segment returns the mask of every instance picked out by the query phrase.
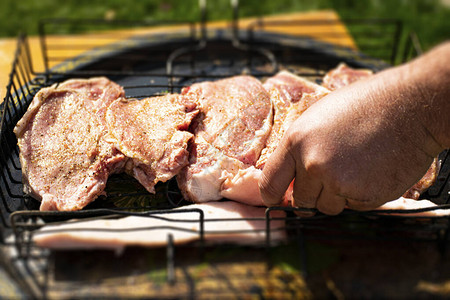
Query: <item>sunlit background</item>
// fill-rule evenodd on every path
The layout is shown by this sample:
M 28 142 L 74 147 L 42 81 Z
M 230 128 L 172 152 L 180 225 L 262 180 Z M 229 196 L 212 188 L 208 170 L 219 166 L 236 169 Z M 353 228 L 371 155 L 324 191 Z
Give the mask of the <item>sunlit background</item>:
M 44 18 L 88 18 L 116 20 L 162 20 L 195 21 L 199 19 L 199 9 L 198 0 L 110 0 L 67 0 L 63 1 L 47 0 L 1 0 L 0 5 L 0 36 L 16 36 L 20 32 L 25 32 L 30 35 L 36 34 L 38 20 Z M 403 33 L 415 32 L 425 50 L 450 37 L 450 0 L 317 0 L 313 1 L 309 0 L 241 0 L 239 13 L 241 17 L 266 15 L 291 12 L 331 9 L 336 11 L 341 18 L 391 18 L 400 20 L 403 24 Z M 208 20 L 215 20 L 230 19 L 232 15 L 230 0 L 208 0 Z

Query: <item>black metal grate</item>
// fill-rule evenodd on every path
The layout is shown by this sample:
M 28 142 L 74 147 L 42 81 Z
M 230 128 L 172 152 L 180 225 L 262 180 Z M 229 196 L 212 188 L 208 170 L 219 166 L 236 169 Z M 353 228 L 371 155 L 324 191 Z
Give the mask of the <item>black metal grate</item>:
M 36 247 L 31 241 L 33 231 L 47 223 L 63 222 L 73 218 L 102 218 L 114 216 L 135 215 L 150 217 L 155 213 L 172 214 L 171 208 L 187 204 L 181 196 L 174 181 L 158 185 L 156 195 L 150 195 L 133 179 L 125 175 L 115 175 L 108 181 L 107 197 L 103 197 L 79 212 L 39 212 L 37 201 L 23 194 L 17 142 L 12 130 L 17 122 L 25 112 L 35 93 L 41 88 L 72 77 L 106 76 L 122 85 L 128 97 L 141 98 L 168 92 L 178 92 L 183 87 L 199 81 L 210 80 L 245 73 L 261 78 L 273 75 L 280 69 L 285 68 L 319 83 L 326 71 L 343 61 L 354 67 L 366 67 L 377 71 L 386 67 L 387 63 L 354 50 L 335 46 L 306 37 L 286 36 L 266 31 L 271 24 L 253 24 L 244 31 L 237 28 L 237 12 L 231 30 L 209 30 L 203 21 L 199 26 L 191 24 L 171 34 L 154 32 L 121 37 L 105 35 L 106 42 L 99 46 L 90 42 L 74 45 L 65 45 L 55 38 L 48 38 L 47 31 L 61 26 L 74 26 L 87 23 L 71 20 L 47 20 L 40 23 L 44 70 L 36 72 L 26 36 L 19 36 L 17 50 L 3 107 L 1 122 L 0 185 L 1 230 L 4 256 L 11 258 L 7 264 L 11 272 L 30 295 L 40 296 L 70 290 L 70 286 L 53 285 L 50 273 L 56 274 L 54 262 L 61 254 Z M 339 216 L 333 217 L 318 214 L 314 217 L 306 219 L 295 216 L 293 208 L 270 208 L 261 220 L 266 222 L 266 243 L 259 247 L 271 249 L 271 211 L 283 209 L 287 213 L 285 230 L 289 233 L 289 242 L 298 245 L 300 258 L 306 266 L 308 261 L 305 249 L 305 241 L 313 239 L 332 240 L 338 239 L 353 240 L 416 240 L 436 242 L 443 251 L 448 240 L 449 217 L 434 218 L 412 217 L 407 215 L 418 210 L 356 212 L 347 210 Z M 438 204 L 440 209 L 450 209 L 450 158 L 447 150 L 441 154 L 442 169 L 436 184 L 424 195 Z M 392 38 L 393 44 L 387 53 L 388 60 L 395 61 L 398 50 L 398 39 L 401 26 L 395 21 L 382 20 L 378 22 L 364 20 L 364 26 L 373 25 L 384 27 L 394 24 L 395 28 Z M 166 262 L 165 280 L 170 284 L 175 284 L 176 278 L 173 240 L 169 234 L 165 252 Z M 88 21 L 102 28 L 113 28 L 118 25 L 144 26 L 150 24 L 95 21 Z M 57 52 L 65 47 L 74 48 L 82 54 L 74 58 L 61 57 Z M 201 229 L 199 241 L 185 247 L 194 252 L 206 248 Z M 325 25 L 328 21 L 307 24 L 308 26 Z M 202 212 L 198 211 L 201 228 L 204 222 Z M 93 38 L 97 42 L 101 33 L 97 33 Z M 181 296 L 192 296 L 192 290 Z M 404 58 L 410 52 L 405 47 Z M 14 240 L 7 239 L 13 233 Z M 353 21 L 353 26 L 357 26 L 358 21 Z

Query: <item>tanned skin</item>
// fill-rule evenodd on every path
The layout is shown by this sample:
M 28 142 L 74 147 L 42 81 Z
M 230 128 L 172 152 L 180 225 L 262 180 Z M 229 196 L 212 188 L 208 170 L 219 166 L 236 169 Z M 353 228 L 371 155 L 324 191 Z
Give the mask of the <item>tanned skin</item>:
M 294 180 L 293 193 L 295 207 L 316 208 L 325 214 L 334 215 L 338 214 L 346 207 L 358 210 L 370 210 L 399 197 L 423 176 L 436 156 L 443 150 L 450 147 L 450 40 L 436 47 L 412 62 L 380 72 L 369 78 L 360 81 L 329 94 L 311 107 L 296 120 L 286 133 L 276 150 L 265 165 L 259 185 L 264 202 L 269 206 L 279 205 L 290 183 Z

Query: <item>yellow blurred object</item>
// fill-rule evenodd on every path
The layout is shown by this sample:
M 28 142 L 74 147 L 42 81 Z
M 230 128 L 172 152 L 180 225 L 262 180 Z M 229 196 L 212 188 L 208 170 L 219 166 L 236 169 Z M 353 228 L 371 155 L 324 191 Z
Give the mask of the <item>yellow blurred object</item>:
M 340 20 L 336 12 L 332 11 L 317 11 L 268 16 L 257 18 L 247 18 L 240 20 L 238 24 L 240 29 L 246 29 L 250 26 L 257 30 L 262 30 L 291 35 L 304 36 L 346 47 L 356 49 L 355 43 L 344 24 Z M 187 29 L 189 25 L 176 25 L 172 26 L 160 26 L 85 33 L 70 35 L 46 35 L 46 42 L 54 46 L 62 45 L 53 50 L 58 57 L 71 58 L 79 55 L 87 51 L 86 44 L 92 49 L 141 35 L 158 34 Z M 15 38 L 0 39 L 0 93 L 2 102 L 5 95 L 6 86 L 9 80 L 9 74 L 17 43 Z M 39 36 L 33 36 L 28 38 L 34 71 L 41 72 L 45 71 Z M 207 27 L 213 29 L 230 27 L 230 21 L 208 22 Z M 106 19 L 114 18 L 116 14 L 112 11 L 105 15 Z M 49 61 L 49 69 L 62 61 Z M 64 47 L 64 45 L 71 45 L 71 47 Z

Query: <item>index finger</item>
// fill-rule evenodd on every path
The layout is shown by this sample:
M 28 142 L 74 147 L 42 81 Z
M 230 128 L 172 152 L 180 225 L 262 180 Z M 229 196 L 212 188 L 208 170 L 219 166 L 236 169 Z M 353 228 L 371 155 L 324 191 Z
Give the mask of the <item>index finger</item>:
M 282 203 L 284 195 L 291 182 L 295 176 L 295 160 L 282 142 L 271 155 L 264 167 L 259 183 L 260 192 L 264 203 L 268 206 L 274 206 Z

